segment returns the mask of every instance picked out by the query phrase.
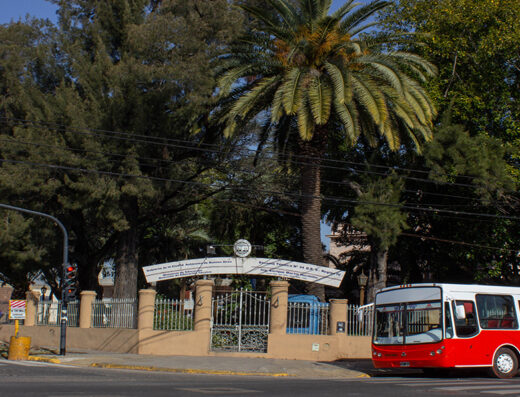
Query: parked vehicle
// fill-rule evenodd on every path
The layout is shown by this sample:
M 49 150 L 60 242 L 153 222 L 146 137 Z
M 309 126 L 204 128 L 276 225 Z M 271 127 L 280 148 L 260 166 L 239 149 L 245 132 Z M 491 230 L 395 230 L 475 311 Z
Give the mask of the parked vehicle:
M 403 286 L 386 288 L 377 293 L 375 299 L 374 322 L 372 345 L 372 358 L 375 368 L 421 368 L 425 369 L 467 367 L 488 367 L 494 375 L 500 378 L 511 378 L 517 374 L 520 354 L 520 334 L 519 323 L 520 301 L 520 287 L 443 284 L 415 284 Z
M 317 297 L 313 295 L 308 295 L 299 294 L 295 295 L 289 295 L 288 300 L 287 334 L 310 334 L 314 335 L 327 333 L 328 323 L 328 312 L 327 312 L 329 305 L 326 303 L 321 303 Z

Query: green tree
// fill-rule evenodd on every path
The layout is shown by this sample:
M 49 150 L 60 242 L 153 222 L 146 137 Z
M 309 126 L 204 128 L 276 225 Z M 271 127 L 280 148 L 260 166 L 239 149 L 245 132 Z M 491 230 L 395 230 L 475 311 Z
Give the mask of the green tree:
M 229 181 L 226 167 L 233 142 L 222 142 L 219 132 L 202 121 L 195 133 L 190 122 L 212 106 L 215 81 L 210 72 L 210 60 L 217 56 L 241 27 L 241 15 L 224 0 L 210 2 L 170 0 L 161 1 L 121 0 L 110 2 L 74 0 L 67 2 L 59 1 L 59 25 L 57 29 L 34 27 L 24 24 L 2 27 L 2 35 L 19 29 L 21 38 L 15 45 L 7 40 L 1 44 L 7 67 L 0 71 L 0 84 L 6 84 L 0 110 L 3 118 L 2 133 L 8 144 L 2 147 L 4 157 L 13 161 L 2 165 L 3 196 L 11 203 L 51 213 L 61 219 L 71 233 L 71 260 L 78 261 L 82 288 L 94 288 L 101 263 L 114 257 L 116 266 L 115 295 L 121 297 L 136 296 L 139 265 L 165 257 L 183 257 L 184 252 L 175 252 L 171 237 L 177 235 L 180 240 L 191 233 L 175 233 L 179 223 L 198 215 L 194 206 L 223 188 Z M 164 251 L 156 249 L 139 256 L 152 240 L 168 240 L 170 244 L 159 245 Z
M 403 180 L 393 174 L 388 176 L 369 179 L 365 178 L 363 186 L 359 185 L 353 186 L 359 200 L 349 221 L 356 230 L 362 231 L 367 234 L 370 251 L 367 270 L 369 279 L 368 280 L 367 301 L 372 302 L 375 296 L 375 292 L 387 285 L 388 250 L 397 242 L 398 237 L 402 230 L 407 229 L 406 219 L 407 215 L 400 207 L 400 201 L 404 184 Z
M 429 88 L 430 95 L 436 100 L 441 111 L 451 108 L 453 122 L 465 125 L 471 134 L 486 133 L 513 143 L 517 149 L 513 156 L 518 159 L 518 143 L 520 131 L 520 107 L 518 86 L 520 75 L 520 55 L 518 49 L 520 38 L 520 4 L 514 0 L 399 0 L 382 15 L 384 24 L 389 32 L 411 32 L 422 37 L 422 45 L 413 47 L 417 52 L 435 64 L 439 69 L 438 78 L 433 80 Z
M 349 0 L 333 14 L 329 15 L 331 0 L 307 1 L 269 0 L 269 9 L 241 6 L 259 22 L 259 28 L 252 30 L 223 57 L 218 68 L 221 92 L 224 97 L 221 103 L 220 119 L 226 126 L 224 133 L 230 137 L 250 120 L 261 120 L 265 134 L 273 131 L 286 138 L 278 142 L 292 141 L 300 158 L 302 234 L 303 238 L 303 257 L 306 262 L 322 265 L 323 257 L 320 236 L 321 202 L 320 164 L 326 150 L 335 150 L 327 145 L 330 135 L 340 134 L 349 145 L 355 143 L 361 133 L 370 142 L 375 144 L 380 136 L 384 136 L 392 150 L 400 148 L 401 135 L 418 147 L 422 141 L 431 139 L 431 130 L 435 109 L 419 82 L 434 74 L 436 68 L 413 53 L 387 51 L 394 38 L 383 36 L 373 39 L 362 34 L 371 24 L 368 20 L 389 3 L 377 0 L 361 7 Z M 310 291 L 323 298 L 324 289 L 312 284 Z M 333 120 L 340 120 L 340 128 L 333 128 Z

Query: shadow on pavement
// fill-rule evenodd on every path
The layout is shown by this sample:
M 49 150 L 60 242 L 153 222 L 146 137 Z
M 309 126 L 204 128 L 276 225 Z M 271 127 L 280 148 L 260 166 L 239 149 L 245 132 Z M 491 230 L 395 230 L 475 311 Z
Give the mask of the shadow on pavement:
M 394 377 L 417 378 L 475 378 L 490 377 L 487 369 L 483 368 L 476 368 L 468 369 L 464 368 L 450 369 L 430 369 L 424 370 L 411 368 L 411 369 L 390 368 L 384 369 L 375 369 L 370 359 L 343 359 L 330 362 L 326 362 L 327 364 L 365 373 L 372 377 Z

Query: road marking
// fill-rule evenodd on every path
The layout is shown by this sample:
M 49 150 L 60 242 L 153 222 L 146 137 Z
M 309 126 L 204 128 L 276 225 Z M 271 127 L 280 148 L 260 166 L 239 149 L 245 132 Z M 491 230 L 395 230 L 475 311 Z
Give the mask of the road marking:
M 459 391 L 474 390 L 495 389 L 509 389 L 515 385 L 509 384 L 502 385 L 498 384 L 492 385 L 488 384 L 490 385 L 480 386 L 463 386 L 441 387 L 436 387 L 435 390 L 450 391 Z M 519 392 L 518 387 L 516 390 L 517 394 Z
M 519 395 L 519 389 L 517 388 L 513 389 L 509 389 L 497 391 L 481 391 L 482 394 L 487 394 L 506 395 Z
M 490 379 L 489 381 L 479 381 L 465 380 L 455 379 L 451 380 L 443 379 L 428 381 L 412 381 L 401 379 L 402 380 L 388 381 L 381 381 L 375 383 L 386 384 L 403 384 L 403 382 L 407 382 L 403 385 L 410 387 L 423 386 L 449 385 L 457 384 L 460 385 L 465 384 L 470 385 L 479 385 L 477 384 L 485 385 L 494 384 L 499 380 L 495 381 Z
M 75 368 L 79 368 L 70 365 L 66 365 L 50 363 L 45 362 L 33 361 L 7 361 L 2 365 L 9 365 L 7 364 L 15 365 L 31 367 L 43 366 L 52 367 Z
M 261 392 L 258 390 L 244 389 L 240 388 L 224 387 L 204 387 L 200 388 L 177 388 L 177 390 L 180 390 L 205 394 L 213 394 L 211 395 L 220 394 L 227 395 L 232 394 L 255 393 Z

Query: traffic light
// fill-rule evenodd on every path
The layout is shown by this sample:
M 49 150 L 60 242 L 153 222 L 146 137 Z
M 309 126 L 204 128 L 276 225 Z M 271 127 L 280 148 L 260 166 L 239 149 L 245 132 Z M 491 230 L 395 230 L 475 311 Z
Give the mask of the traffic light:
M 64 301 L 67 302 L 77 299 L 77 264 L 69 264 L 64 267 L 63 297 Z

